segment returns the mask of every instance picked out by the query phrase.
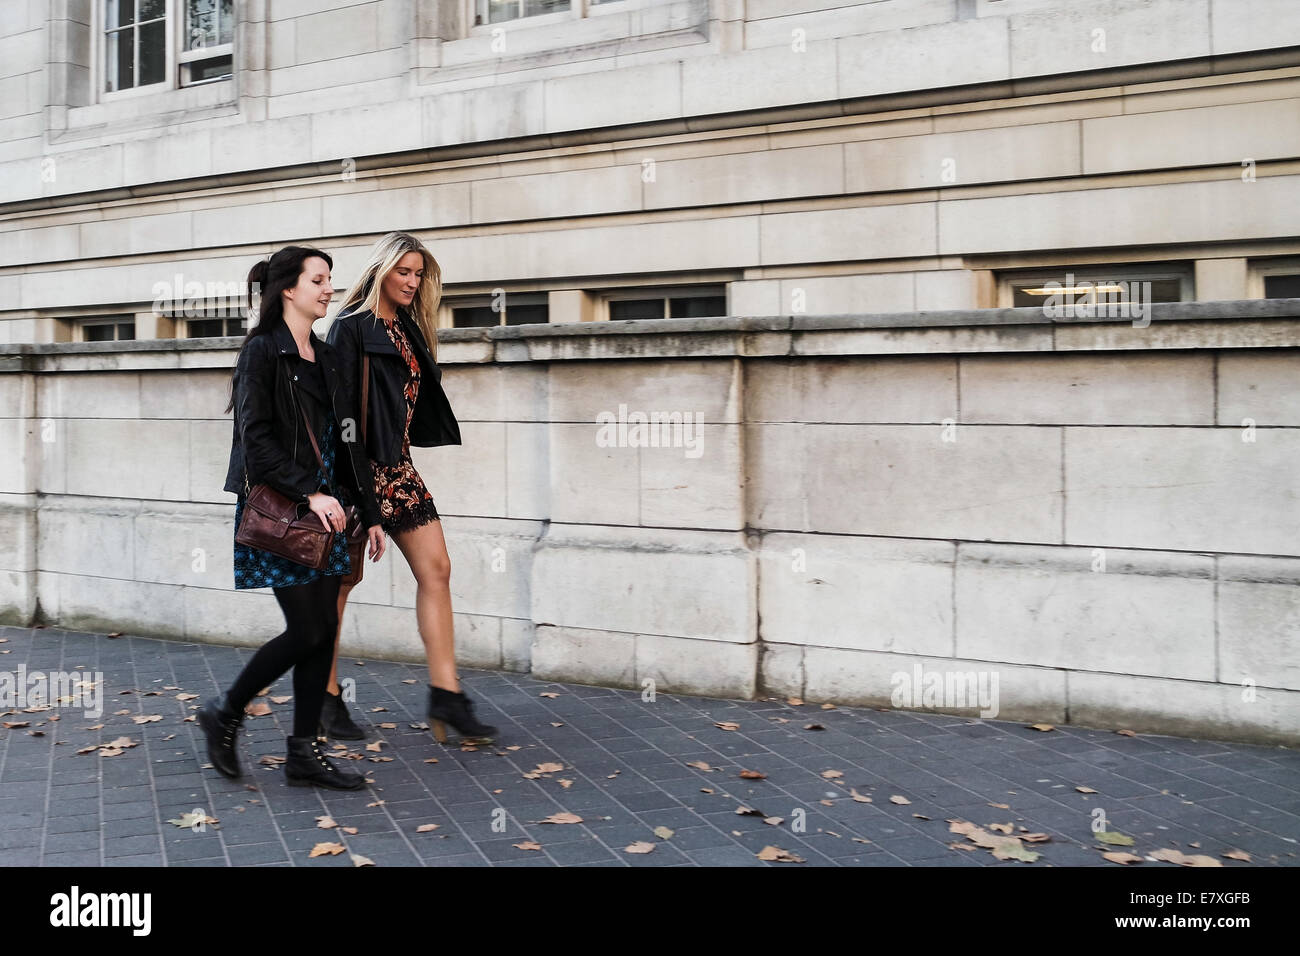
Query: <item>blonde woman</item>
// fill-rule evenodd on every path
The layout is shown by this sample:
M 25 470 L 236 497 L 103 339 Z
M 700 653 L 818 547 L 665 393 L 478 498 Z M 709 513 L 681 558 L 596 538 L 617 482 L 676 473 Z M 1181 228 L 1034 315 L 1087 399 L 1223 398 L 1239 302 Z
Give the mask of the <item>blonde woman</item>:
M 472 701 L 462 693 L 456 671 L 450 586 L 450 563 L 437 507 L 410 459 L 410 446 L 426 447 L 461 443 L 460 429 L 440 382 L 441 372 L 436 363 L 436 312 L 442 289 L 440 266 L 419 240 L 406 233 L 389 233 L 374 245 L 356 283 L 349 289 L 325 340 L 338 351 L 343 377 L 360 409 L 365 386 L 364 447 L 369 455 L 382 526 L 401 550 L 416 580 L 416 623 L 427 654 L 429 681 L 428 717 L 436 739 L 447 742 L 445 725 L 450 724 L 465 742 L 491 743 L 497 730 L 477 720 Z M 364 739 L 364 732 L 353 723 L 342 700 L 337 681 L 338 635 L 321 721 L 321 734 L 344 739 Z M 350 586 L 344 584 L 337 599 L 339 634 Z

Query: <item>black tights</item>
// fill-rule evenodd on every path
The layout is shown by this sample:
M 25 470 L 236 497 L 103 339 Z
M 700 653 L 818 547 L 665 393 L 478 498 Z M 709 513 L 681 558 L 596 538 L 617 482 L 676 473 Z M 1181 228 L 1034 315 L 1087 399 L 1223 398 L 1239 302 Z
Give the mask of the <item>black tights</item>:
M 293 736 L 316 738 L 331 666 L 338 622 L 337 603 L 340 587 L 340 576 L 322 576 L 305 584 L 273 589 L 286 621 L 286 630 L 260 648 L 235 680 L 228 693 L 228 706 L 239 714 L 259 692 L 293 668 L 294 707 Z

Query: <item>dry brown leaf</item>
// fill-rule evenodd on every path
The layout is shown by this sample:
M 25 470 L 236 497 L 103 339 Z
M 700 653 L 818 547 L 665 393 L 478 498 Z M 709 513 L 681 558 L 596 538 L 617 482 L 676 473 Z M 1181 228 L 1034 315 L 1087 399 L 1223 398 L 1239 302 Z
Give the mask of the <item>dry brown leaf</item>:
M 430 832 L 440 828 L 440 825 L 433 823 L 425 824 L 417 826 L 416 831 L 417 833 Z
M 791 696 L 787 698 L 786 703 L 792 706 L 802 706 L 805 702 L 800 698 Z
M 742 805 L 737 807 L 734 812 L 738 815 L 765 816 L 762 812 L 747 806 Z
M 543 846 L 533 841 L 526 841 L 521 843 L 511 844 L 516 848 L 527 851 L 541 851 Z
M 624 848 L 624 852 L 631 854 L 647 854 L 654 851 L 656 847 L 655 843 L 644 841 L 637 841 Z
M 1049 834 L 1043 833 L 1021 833 L 1019 837 L 1023 842 L 1030 843 L 1047 842 L 1051 839 Z
M 674 835 L 675 831 L 665 826 L 658 826 L 654 828 L 653 833 L 661 839 L 665 840 L 669 839 Z
M 543 692 L 538 695 L 541 697 L 554 699 L 560 695 L 555 692 Z
M 775 816 L 770 817 L 765 817 L 763 821 L 766 824 L 775 826 L 779 826 L 784 821 L 784 817 Z
M 439 763 L 438 758 L 427 758 L 422 762 L 431 764 L 434 763 Z
M 560 812 L 553 814 L 547 818 L 537 822 L 548 824 L 571 824 L 582 823 L 583 819 L 577 815 L 569 812 Z
M 1192 867 L 1222 867 L 1222 862 L 1208 855 L 1187 855 L 1176 849 L 1159 849 L 1148 855 L 1155 860 L 1164 861 Z
M 287 703 L 293 699 L 292 695 L 274 695 L 269 697 L 269 700 L 276 705 L 282 705 Z
M 418 683 L 418 680 L 414 679 L 405 679 L 400 682 L 406 684 L 414 684 Z
M 869 803 L 873 802 L 871 797 L 859 793 L 853 788 L 850 789 L 850 794 L 855 802 Z
M 349 835 L 355 835 L 359 832 L 357 827 L 349 826 L 343 826 L 338 828 L 343 832 Z
M 369 803 L 365 806 L 368 808 L 372 808 L 382 806 L 386 804 L 386 801 L 381 799 L 377 801 Z
M 960 843 L 954 842 L 947 845 L 950 849 L 974 852 L 979 848 L 974 845 L 969 843 Z
M 385 722 L 378 725 L 379 728 L 388 730 L 397 729 L 397 724 L 390 722 Z
M 175 698 L 181 701 L 187 701 L 199 698 L 200 695 L 188 693 L 179 693 L 174 696 Z
M 342 843 L 322 842 L 315 845 L 309 853 L 309 858 L 313 858 L 325 855 L 336 855 L 345 851 L 345 847 Z
M 506 747 L 506 751 L 517 751 L 521 749 L 521 745 L 510 745 Z
M 1222 855 L 1226 858 L 1247 862 L 1252 862 L 1252 858 L 1249 852 L 1233 849 L 1234 850 L 1224 852 Z
M 382 706 L 378 706 L 371 708 L 370 713 L 387 712 L 387 708 Z
M 350 854 L 351 861 L 355 867 L 370 866 L 374 866 L 375 864 L 373 860 L 360 854 Z
M 833 710 L 838 708 L 832 703 L 825 703 L 821 705 L 821 710 Z
M 1009 822 L 1007 823 L 994 823 L 988 825 L 988 829 L 1009 835 L 1013 832 L 1013 823 Z
M 891 795 L 889 799 L 891 803 L 899 805 L 910 805 L 911 801 L 906 797 L 899 795 Z
M 372 752 L 380 752 L 384 742 L 382 741 L 375 741 L 365 745 L 365 750 Z
M 821 773 L 821 776 L 826 779 L 838 779 L 843 777 L 843 773 L 837 770 L 826 770 Z
M 726 721 L 715 722 L 715 726 L 725 731 L 734 731 L 738 730 L 740 726 L 738 723 Z
M 804 726 L 804 730 L 816 731 L 820 731 L 825 730 L 824 725 L 817 723 L 811 723 Z
M 554 762 L 538 763 L 535 769 L 537 773 L 550 773 L 563 771 L 564 767 L 563 763 Z
M 270 715 L 272 711 L 271 707 L 264 700 L 253 700 L 245 708 L 245 713 L 253 717 Z
M 820 804 L 826 806 L 834 806 L 834 801 L 829 799 L 818 800 Z
M 1126 729 L 1121 729 L 1114 732 L 1118 734 L 1126 736 L 1133 737 L 1137 736 L 1136 732 Z
M 541 779 L 541 774 L 537 772 L 525 772 L 521 775 L 527 779 Z
M 739 776 L 744 779 L 766 779 L 766 775 L 762 772 L 744 769 L 740 771 Z
M 716 769 L 710 766 L 707 762 L 701 761 L 686 762 L 685 765 L 702 771 L 711 772 Z
M 1092 788 L 1084 786 L 1076 786 L 1075 788 L 1077 792 L 1088 794 L 1094 794 L 1099 792 Z
M 565 779 L 563 778 L 558 780 L 558 782 L 562 788 L 567 789 L 573 785 L 574 781 L 571 779 Z
M 806 861 L 804 859 L 788 851 L 778 847 L 769 845 L 764 847 L 756 854 L 760 860 L 768 861 L 801 863 Z
M 1127 852 L 1119 851 L 1110 851 L 1102 854 L 1103 858 L 1111 862 L 1120 864 L 1142 863 L 1142 857 Z
M 3 721 L 5 722 L 0 722 L 5 729 L 18 729 L 30 726 L 30 721 L 21 721 L 17 722 Z
M 551 722 L 551 726 L 557 728 L 565 726 L 563 722 Z
M 988 806 L 1000 809 L 1010 809 L 1009 804 L 1002 803 L 988 802 Z
M 133 717 L 133 722 L 138 725 L 143 724 L 160 721 L 163 719 L 163 715 L 141 715 Z
M 316 816 L 317 828 L 330 829 L 337 827 L 339 825 L 328 815 Z
M 918 813 L 914 813 L 911 815 L 915 818 L 922 820 L 927 821 L 931 820 L 931 818 L 927 816 Z

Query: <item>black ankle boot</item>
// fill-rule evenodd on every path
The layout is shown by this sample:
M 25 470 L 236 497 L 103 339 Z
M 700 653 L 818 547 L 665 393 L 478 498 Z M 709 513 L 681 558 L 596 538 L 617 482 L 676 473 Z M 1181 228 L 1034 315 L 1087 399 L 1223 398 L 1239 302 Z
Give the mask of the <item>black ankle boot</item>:
M 197 722 L 206 736 L 208 758 L 215 768 L 226 777 L 236 779 L 242 776 L 236 748 L 236 742 L 244 717 L 243 712 L 236 713 L 229 709 L 227 697 L 223 694 L 220 698 L 210 700 L 202 707 L 197 716 Z
M 345 703 L 340 695 L 332 694 L 327 691 L 323 702 L 318 735 L 341 740 L 364 740 L 366 736 L 363 730 L 355 724 L 351 718 Z
M 491 744 L 497 735 L 497 728 L 481 723 L 474 714 L 474 704 L 465 694 L 450 691 L 430 685 L 428 716 L 434 736 L 441 743 L 447 743 L 446 724 L 450 724 L 462 737 L 461 743 Z
M 287 760 L 284 766 L 286 781 L 291 786 L 309 786 L 313 785 L 336 790 L 358 790 L 364 788 L 365 782 L 362 775 L 348 771 L 339 770 L 322 752 L 319 740 L 314 737 L 299 737 L 289 736 L 287 740 Z

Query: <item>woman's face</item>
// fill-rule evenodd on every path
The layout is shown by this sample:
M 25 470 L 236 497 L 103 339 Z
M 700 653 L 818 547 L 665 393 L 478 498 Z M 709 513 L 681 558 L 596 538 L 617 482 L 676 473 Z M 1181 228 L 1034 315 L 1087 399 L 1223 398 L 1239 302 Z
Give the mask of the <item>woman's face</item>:
M 384 278 L 381 288 L 381 299 L 385 299 L 400 307 L 406 307 L 410 305 L 418 291 L 424 275 L 424 258 L 418 251 L 412 251 L 403 255 L 394 267 Z
M 324 317 L 334 292 L 331 282 L 331 270 L 325 260 L 318 256 L 312 256 L 305 259 L 296 286 L 283 292 L 286 314 L 291 309 L 314 319 Z

